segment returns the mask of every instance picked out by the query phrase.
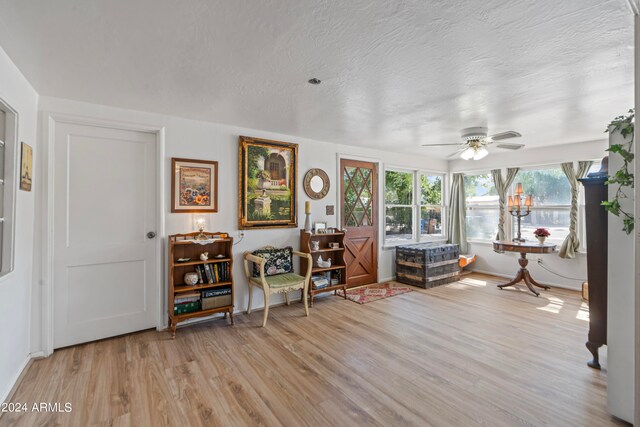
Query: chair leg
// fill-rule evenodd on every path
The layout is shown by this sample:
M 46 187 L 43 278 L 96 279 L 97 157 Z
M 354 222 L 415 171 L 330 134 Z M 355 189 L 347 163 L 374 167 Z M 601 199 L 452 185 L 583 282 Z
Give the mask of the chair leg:
M 305 286 L 303 289 L 303 296 L 304 304 L 305 316 L 309 316 L 308 301 L 307 295 L 308 293 L 308 286 Z
M 287 306 L 291 305 L 290 304 L 289 296 L 289 292 L 285 292 L 285 301 Z
M 249 292 L 249 296 L 248 301 L 247 314 L 250 314 L 251 312 L 252 304 L 253 286 L 250 281 L 248 286 Z
M 269 292 L 268 290 L 264 290 L 264 314 L 262 327 L 265 327 L 267 322 L 268 315 L 269 309 Z

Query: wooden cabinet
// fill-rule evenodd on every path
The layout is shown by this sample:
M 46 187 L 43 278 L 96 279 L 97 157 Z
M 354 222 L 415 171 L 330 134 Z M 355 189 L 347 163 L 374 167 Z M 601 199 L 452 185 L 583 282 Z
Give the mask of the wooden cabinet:
M 344 244 L 345 232 L 340 232 L 321 234 L 313 234 L 301 229 L 300 240 L 300 251 L 311 254 L 313 260 L 312 277 L 309 291 L 310 303 L 312 308 L 315 294 L 332 291 L 335 293 L 338 289 L 342 289 L 346 299 L 346 285 L 347 281 L 344 254 L 345 248 Z M 330 281 L 327 286 L 319 287 L 314 286 L 314 277 L 319 278 L 322 276 Z M 321 257 L 324 262 L 331 258 L 331 266 L 327 267 L 322 267 L 318 266 L 318 262 Z M 307 271 L 307 259 L 301 259 L 301 272 Z M 318 242 L 318 248 L 314 249 L 314 242 Z M 333 279 L 334 284 L 330 283 Z
M 598 349 L 607 343 L 607 278 L 608 248 L 607 213 L 600 203 L 608 199 L 608 191 L 605 183 L 607 176 L 603 176 L 595 176 L 579 179 L 585 189 L 585 208 L 586 224 L 588 289 L 589 297 L 589 326 L 588 339 L 586 346 L 592 354 L 593 358 L 588 364 L 591 368 L 600 369 Z
M 172 337 L 175 338 L 177 324 L 189 319 L 210 316 L 216 313 L 224 313 L 225 319 L 228 314 L 233 325 L 233 314 L 234 303 L 233 276 L 233 240 L 225 233 L 204 233 L 209 240 L 199 241 L 193 239 L 201 233 L 178 234 L 169 236 L 169 286 L 168 293 L 169 327 L 172 332 Z M 198 278 L 198 283 L 194 284 L 185 283 L 185 277 L 186 273 L 195 273 Z M 199 255 L 208 252 L 208 260 L 201 260 Z

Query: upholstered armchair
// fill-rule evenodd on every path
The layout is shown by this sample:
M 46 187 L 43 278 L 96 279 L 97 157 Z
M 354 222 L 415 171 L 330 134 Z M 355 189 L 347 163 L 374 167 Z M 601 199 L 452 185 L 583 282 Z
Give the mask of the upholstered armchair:
M 262 327 L 266 326 L 269 310 L 269 298 L 271 294 L 284 293 L 286 304 L 290 305 L 289 292 L 301 289 L 304 303 L 305 316 L 309 315 L 307 298 L 312 268 L 312 258 L 310 254 L 295 251 L 290 247 L 281 249 L 268 247 L 256 251 L 244 253 L 244 266 L 249 288 L 249 296 L 247 314 L 251 313 L 253 286 L 263 289 L 265 306 Z M 297 275 L 293 270 L 293 256 L 308 258 L 307 271 L 303 272 L 305 276 Z

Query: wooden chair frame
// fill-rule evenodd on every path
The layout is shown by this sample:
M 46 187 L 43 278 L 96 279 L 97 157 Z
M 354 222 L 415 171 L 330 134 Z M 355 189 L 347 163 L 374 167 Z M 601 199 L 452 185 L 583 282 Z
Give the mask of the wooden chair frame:
M 252 254 L 251 252 L 244 252 L 244 267 L 249 289 L 249 296 L 247 314 L 251 314 L 252 304 L 253 286 L 260 287 L 263 291 L 265 304 L 262 328 L 266 326 L 269 310 L 269 298 L 271 294 L 284 293 L 286 304 L 290 306 L 289 291 L 302 290 L 302 294 L 304 305 L 305 315 L 309 316 L 308 303 L 308 293 L 312 269 L 312 258 L 310 254 L 297 251 L 293 251 L 293 255 L 307 259 L 307 270 L 303 280 L 292 285 L 274 288 L 271 288 L 267 282 L 264 270 L 266 259 Z M 259 281 L 253 276 L 249 261 L 259 265 L 260 271 Z

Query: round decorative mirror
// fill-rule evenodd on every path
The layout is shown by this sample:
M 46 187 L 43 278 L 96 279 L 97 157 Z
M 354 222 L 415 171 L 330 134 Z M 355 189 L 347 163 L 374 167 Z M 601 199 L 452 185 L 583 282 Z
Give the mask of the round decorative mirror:
M 310 170 L 304 175 L 303 186 L 305 192 L 310 198 L 318 200 L 324 198 L 327 194 L 330 188 L 330 183 L 328 175 L 321 169 L 315 168 Z

